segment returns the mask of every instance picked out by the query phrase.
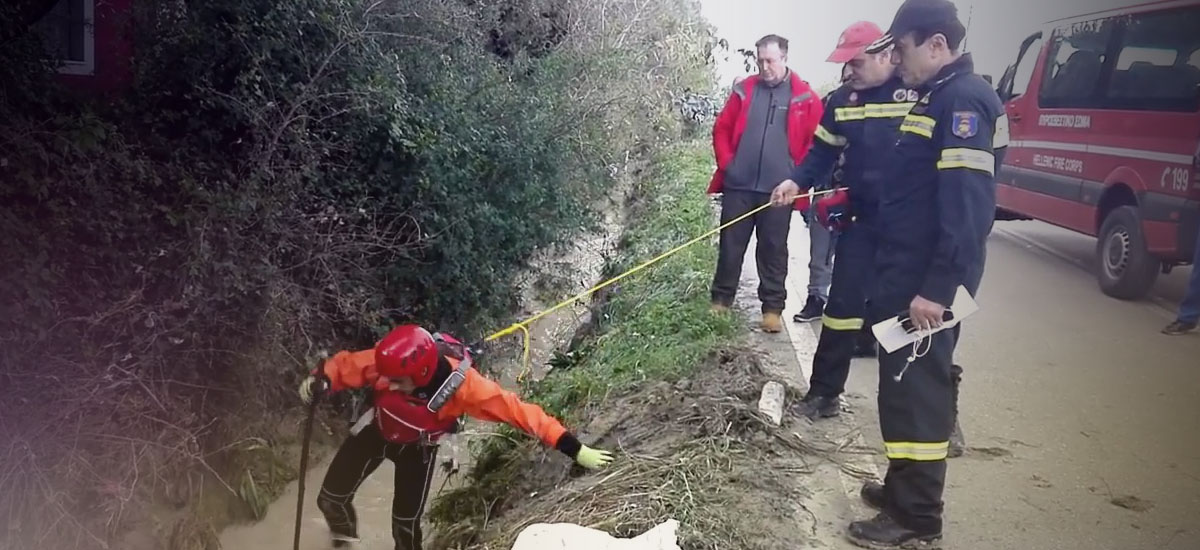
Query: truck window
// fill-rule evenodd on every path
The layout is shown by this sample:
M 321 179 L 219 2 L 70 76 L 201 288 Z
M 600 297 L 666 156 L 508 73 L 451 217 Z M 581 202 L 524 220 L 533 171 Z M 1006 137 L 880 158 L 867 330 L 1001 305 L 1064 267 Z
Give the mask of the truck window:
M 1115 109 L 1193 112 L 1200 108 L 1200 67 L 1197 63 L 1200 46 L 1200 8 L 1189 8 L 1136 15 L 1129 20 L 1119 39 L 1119 51 L 1112 78 L 1105 94 L 1104 107 Z
M 1023 96 L 1027 91 L 1039 59 L 1044 40 L 1040 37 L 1031 42 L 1028 48 L 1018 62 L 1013 79 L 1013 84 L 1011 92 L 1013 98 Z
M 1052 36 L 1039 97 L 1039 106 L 1043 108 L 1089 108 L 1097 105 L 1098 92 L 1102 82 L 1102 75 L 1114 31 L 1119 23 L 1119 19 L 1109 18 L 1078 23 L 1055 30 Z

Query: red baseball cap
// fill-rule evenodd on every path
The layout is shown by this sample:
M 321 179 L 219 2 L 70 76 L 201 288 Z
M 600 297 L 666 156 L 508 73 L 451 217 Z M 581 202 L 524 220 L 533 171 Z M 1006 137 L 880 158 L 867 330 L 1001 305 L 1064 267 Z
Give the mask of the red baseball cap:
M 860 21 L 851 25 L 841 34 L 837 47 L 826 61 L 834 63 L 847 63 L 865 50 L 885 34 L 878 25 L 868 21 Z

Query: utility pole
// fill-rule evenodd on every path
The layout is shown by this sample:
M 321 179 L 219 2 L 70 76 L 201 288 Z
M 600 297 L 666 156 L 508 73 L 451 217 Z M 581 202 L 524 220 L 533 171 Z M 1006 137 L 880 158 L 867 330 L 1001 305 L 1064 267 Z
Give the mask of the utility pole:
M 969 9 L 968 20 L 966 26 L 966 33 L 962 45 L 962 51 L 965 52 L 967 51 L 966 47 L 967 41 L 970 37 L 970 30 L 973 17 L 973 13 L 974 7 L 973 2 Z

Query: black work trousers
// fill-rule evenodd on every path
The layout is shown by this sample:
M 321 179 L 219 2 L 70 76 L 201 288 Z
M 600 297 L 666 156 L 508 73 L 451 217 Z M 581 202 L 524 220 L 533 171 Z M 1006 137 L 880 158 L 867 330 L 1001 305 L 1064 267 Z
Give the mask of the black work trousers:
M 828 301 L 822 320 L 822 328 L 814 357 L 809 394 L 835 398 L 844 392 L 856 344 L 861 340 L 873 337 L 865 321 L 867 301 L 873 282 L 874 266 L 877 238 L 874 227 L 863 224 L 855 224 L 839 234 L 836 240 L 836 255 Z
M 940 533 L 942 529 L 943 495 L 947 468 L 946 457 L 956 412 L 957 383 L 962 371 L 952 361 L 960 326 L 936 333 L 920 343 L 919 350 L 923 355 L 908 364 L 914 346 L 906 346 L 893 353 L 880 352 L 879 394 L 878 399 L 881 428 L 889 464 L 884 483 L 888 514 L 901 525 L 922 533 Z
M 334 535 L 358 539 L 357 518 L 352 502 L 360 485 L 386 459 L 392 461 L 395 467 L 394 493 L 392 507 L 392 533 L 396 550 L 422 550 L 421 519 L 435 466 L 437 447 L 428 445 L 388 443 L 382 436 L 375 424 L 371 423 L 360 432 L 346 439 L 338 450 L 329 467 L 317 498 L 317 503 Z
M 731 306 L 735 298 L 741 275 L 744 257 L 752 234 L 757 236 L 756 256 L 759 281 L 758 296 L 762 304 L 762 311 L 779 313 L 783 311 L 787 297 L 785 285 L 788 268 L 788 254 L 787 241 L 793 209 L 790 205 L 767 208 L 723 230 L 720 235 L 719 254 L 711 292 L 713 302 Z M 727 223 L 767 203 L 770 198 L 770 194 L 751 191 L 725 190 L 722 197 L 721 224 Z

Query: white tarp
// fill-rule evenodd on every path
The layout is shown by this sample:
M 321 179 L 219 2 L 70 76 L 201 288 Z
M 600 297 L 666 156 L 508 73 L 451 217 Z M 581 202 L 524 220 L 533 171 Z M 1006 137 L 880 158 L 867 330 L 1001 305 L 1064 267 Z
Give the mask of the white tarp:
M 634 539 L 617 539 L 604 532 L 569 523 L 547 524 L 534 524 L 521 531 L 511 550 L 680 550 L 677 541 L 677 531 L 679 524 L 676 520 L 670 519 Z

